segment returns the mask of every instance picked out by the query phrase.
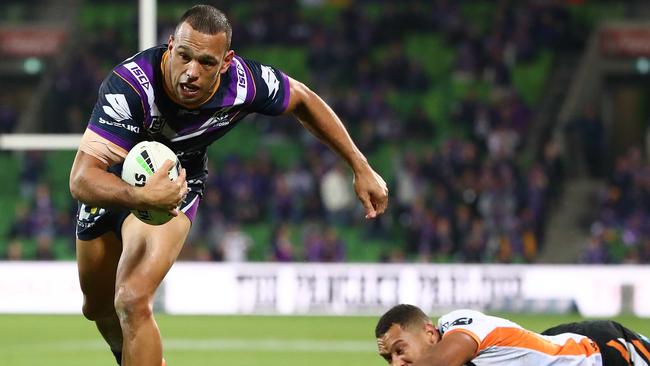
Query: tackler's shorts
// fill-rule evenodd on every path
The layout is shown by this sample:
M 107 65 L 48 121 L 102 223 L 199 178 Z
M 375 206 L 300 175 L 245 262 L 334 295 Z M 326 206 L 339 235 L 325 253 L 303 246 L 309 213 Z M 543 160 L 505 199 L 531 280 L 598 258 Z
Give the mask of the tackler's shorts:
M 562 324 L 546 330 L 541 334 L 546 335 L 555 335 L 563 333 L 573 333 L 586 336 L 595 342 L 600 349 L 604 366 L 646 366 L 650 365 L 650 340 L 646 337 L 614 321 L 606 320 L 593 320 L 574 323 Z

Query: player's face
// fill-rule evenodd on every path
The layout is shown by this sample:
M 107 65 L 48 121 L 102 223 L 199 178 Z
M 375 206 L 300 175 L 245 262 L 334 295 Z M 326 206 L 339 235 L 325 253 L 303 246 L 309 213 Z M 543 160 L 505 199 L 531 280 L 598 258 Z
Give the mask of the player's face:
M 401 327 L 397 324 L 393 324 L 391 328 L 385 333 L 383 337 L 377 339 L 378 344 L 379 354 L 392 366 L 398 366 L 411 365 L 422 357 L 428 349 L 438 342 L 440 338 L 436 329 L 431 324 L 421 325 L 413 325 L 405 329 Z
M 168 47 L 169 51 L 168 70 L 169 75 L 166 81 L 168 89 L 179 103 L 188 108 L 196 108 L 210 97 L 216 84 L 219 80 L 220 74 L 226 72 L 234 55 L 233 51 L 227 49 L 228 43 L 225 32 L 212 35 L 202 33 L 195 30 L 188 23 L 184 23 L 179 26 L 174 35 L 170 37 Z

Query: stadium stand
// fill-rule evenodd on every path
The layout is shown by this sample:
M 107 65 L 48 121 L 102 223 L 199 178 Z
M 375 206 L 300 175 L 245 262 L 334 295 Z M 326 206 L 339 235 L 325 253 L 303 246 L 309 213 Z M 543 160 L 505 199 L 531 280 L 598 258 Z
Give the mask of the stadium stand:
M 650 193 L 650 165 L 643 156 L 642 151 L 639 147 L 631 147 L 627 153 L 616 158 L 614 171 L 607 178 L 607 182 L 599 194 L 596 211 L 597 215 L 591 225 L 590 236 L 583 250 L 580 262 L 590 264 L 619 263 L 650 263 Z
M 350 175 L 339 169 L 332 154 L 287 117 L 280 121 L 259 117 L 240 125 L 209 150 L 211 169 L 209 187 L 182 257 L 191 260 L 223 260 L 230 259 L 297 261 L 535 262 L 542 245 L 549 206 L 560 195 L 563 172 L 557 150 L 550 142 L 539 156 L 523 156 L 531 125 L 557 50 L 576 45 L 575 32 L 588 28 L 601 13 L 596 5 L 590 14 L 577 16 L 570 5 L 532 1 L 516 2 L 500 1 L 496 7 L 488 2 L 408 1 L 398 6 L 393 2 L 328 2 L 318 5 L 285 0 L 279 3 L 226 1 L 220 5 L 233 20 L 233 47 L 240 55 L 277 66 L 316 89 L 338 112 L 369 159 L 387 179 L 392 193 L 390 214 L 375 222 L 361 225 L 361 209 L 350 200 L 335 208 L 327 203 L 325 178 Z M 60 70 L 41 112 L 41 132 L 82 132 L 95 99 L 95 90 L 110 68 L 135 52 L 137 31 L 132 1 L 84 3 L 79 10 L 77 46 Z M 55 258 L 70 258 L 73 254 L 71 222 L 75 205 L 67 195 L 67 175 L 74 153 L 58 152 L 50 155 L 20 154 L 21 161 L 2 153 L 0 159 L 21 178 L 16 185 L 32 193 L 0 191 L 0 207 L 16 213 L 15 220 L 0 219 L 0 234 L 12 238 L 0 252 L 15 252 L 22 242 L 23 258 L 34 258 L 49 250 Z M 165 2 L 159 6 L 159 35 L 163 43 L 186 4 Z M 42 211 L 38 232 L 21 233 L 23 210 Z M 0 129 L 14 122 L 0 94 Z

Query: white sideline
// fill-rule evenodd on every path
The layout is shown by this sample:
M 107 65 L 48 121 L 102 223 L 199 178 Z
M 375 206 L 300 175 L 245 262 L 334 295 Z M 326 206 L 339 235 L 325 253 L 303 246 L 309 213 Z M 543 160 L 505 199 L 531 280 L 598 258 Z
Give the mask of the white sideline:
M 342 340 L 312 340 L 260 339 L 233 339 L 225 338 L 203 339 L 171 338 L 163 340 L 165 350 L 192 351 L 239 351 L 262 352 L 287 352 L 291 353 L 310 352 L 376 353 L 375 344 L 372 339 L 368 341 Z M 50 352 L 70 352 L 82 350 L 107 350 L 107 344 L 100 340 L 69 340 L 71 341 L 29 343 L 24 345 L 0 346 L 0 352 L 11 350 L 32 350 L 37 349 L 41 351 L 46 350 Z

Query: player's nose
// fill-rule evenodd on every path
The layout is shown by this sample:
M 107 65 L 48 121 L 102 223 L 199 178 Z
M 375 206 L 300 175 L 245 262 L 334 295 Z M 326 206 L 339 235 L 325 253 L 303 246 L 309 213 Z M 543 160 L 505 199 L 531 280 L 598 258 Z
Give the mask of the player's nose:
M 189 62 L 185 73 L 187 77 L 189 82 L 193 81 L 197 79 L 199 74 L 199 67 L 200 67 L 199 63 L 193 60 L 193 61 Z

